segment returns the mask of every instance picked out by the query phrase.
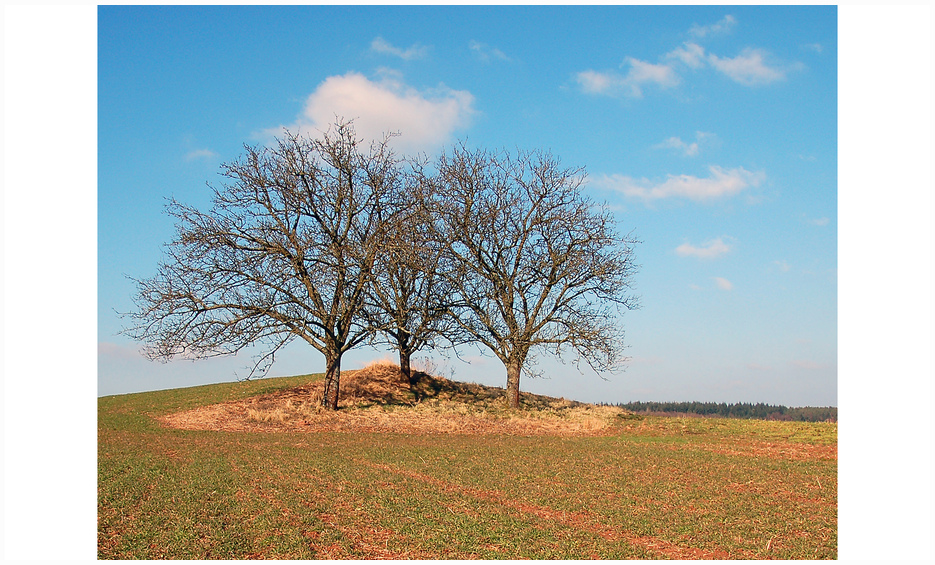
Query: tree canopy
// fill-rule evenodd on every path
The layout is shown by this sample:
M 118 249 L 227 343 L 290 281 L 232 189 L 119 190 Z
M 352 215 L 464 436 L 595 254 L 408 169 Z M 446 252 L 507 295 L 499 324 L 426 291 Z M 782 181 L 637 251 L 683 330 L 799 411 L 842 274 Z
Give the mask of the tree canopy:
M 398 211 L 385 228 L 386 244 L 377 257 L 366 313 L 379 341 L 379 337 L 399 354 L 400 368 L 411 384 L 415 384 L 416 374 L 411 371 L 410 363 L 412 355 L 423 348 L 438 348 L 442 342 L 457 343 L 457 326 L 452 317 L 452 290 L 449 275 L 452 267 L 445 252 L 444 241 L 434 235 L 432 212 L 427 204 L 432 184 L 421 171 L 421 166 L 406 171 L 401 193 L 398 198 Z
M 156 360 L 182 355 L 205 357 L 235 353 L 256 342 L 266 346 L 253 371 L 267 369 L 279 348 L 300 337 L 326 357 L 325 407 L 337 408 L 341 355 L 370 337 L 372 330 L 361 314 L 373 277 L 374 265 L 384 245 L 384 226 L 396 208 L 390 198 L 399 179 L 399 160 L 384 141 L 365 150 L 350 124 L 339 121 L 318 140 L 288 134 L 272 148 L 247 146 L 245 156 L 222 167 L 226 182 L 214 189 L 214 206 L 206 213 L 172 200 L 167 211 L 177 219 L 177 238 L 167 246 L 167 256 L 154 278 L 138 281 L 136 324 L 127 333 L 149 344 L 146 353 Z
M 422 348 L 473 342 L 487 348 L 505 364 L 508 404 L 518 406 L 520 372 L 529 372 L 538 353 L 572 354 L 599 372 L 616 370 L 625 360 L 621 312 L 638 306 L 632 288 L 635 238 L 617 234 L 611 211 L 583 196 L 584 169 L 562 167 L 557 159 L 545 152 L 497 153 L 458 145 L 429 166 L 397 155 L 389 148 L 389 137 L 365 147 L 350 122 L 339 120 L 317 139 L 287 133 L 271 147 L 246 147 L 243 157 L 222 166 L 223 184 L 213 188 L 214 204 L 206 213 L 171 199 L 166 211 L 176 218 L 177 234 L 153 278 L 138 280 L 137 311 L 128 315 L 136 322 L 125 333 L 145 343 L 148 356 L 163 360 L 182 355 L 199 358 L 236 353 L 255 343 L 265 346 L 250 374 L 267 370 L 279 349 L 298 337 L 326 356 L 324 407 L 337 409 L 342 354 L 368 340 L 383 340 L 399 352 L 401 367 L 408 373 L 410 356 Z
M 510 406 L 519 406 L 519 376 L 524 369 L 529 372 L 537 349 L 560 355 L 568 350 L 599 372 L 616 370 L 625 359 L 622 326 L 617 315 L 621 309 L 637 308 L 637 298 L 631 294 L 633 276 L 636 271 L 633 249 L 635 238 L 617 235 L 611 212 L 583 196 L 584 169 L 562 167 L 557 159 L 544 152 L 494 153 L 483 149 L 471 150 L 462 145 L 438 159 L 434 211 L 435 221 L 455 267 L 449 282 L 457 297 L 456 321 L 463 330 L 504 362 L 507 374 L 507 396 Z

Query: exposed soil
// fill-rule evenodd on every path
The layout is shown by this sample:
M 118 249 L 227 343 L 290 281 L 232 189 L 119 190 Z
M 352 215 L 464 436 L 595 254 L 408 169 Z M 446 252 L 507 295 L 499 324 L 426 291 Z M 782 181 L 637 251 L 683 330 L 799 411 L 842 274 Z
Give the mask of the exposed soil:
M 356 432 L 419 434 L 495 434 L 528 436 L 541 435 L 600 435 L 612 432 L 627 411 L 613 407 L 604 407 L 525 393 L 521 394 L 521 409 L 513 411 L 506 408 L 502 389 L 470 383 L 462 383 L 421 373 L 418 384 L 411 387 L 397 366 L 381 362 L 360 370 L 341 372 L 339 411 L 324 410 L 319 407 L 323 391 L 323 381 L 245 399 L 206 406 L 165 416 L 159 419 L 165 425 L 178 429 L 250 432 Z

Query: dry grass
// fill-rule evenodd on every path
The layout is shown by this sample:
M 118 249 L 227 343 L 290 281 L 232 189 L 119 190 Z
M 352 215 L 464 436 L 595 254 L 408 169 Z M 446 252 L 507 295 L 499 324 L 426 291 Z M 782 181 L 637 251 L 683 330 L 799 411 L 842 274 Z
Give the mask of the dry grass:
M 312 432 L 327 431 L 434 434 L 578 435 L 598 435 L 610 432 L 621 422 L 627 411 L 613 407 L 604 407 L 525 393 L 521 394 L 521 409 L 507 409 L 502 389 L 471 383 L 462 383 L 422 373 L 418 383 L 411 387 L 397 365 L 386 362 L 377 362 L 357 371 L 342 372 L 339 411 L 326 411 L 319 406 L 324 385 L 321 381 L 244 400 L 211 405 L 162 417 L 164 423 L 174 428 L 237 431 L 305 431 Z

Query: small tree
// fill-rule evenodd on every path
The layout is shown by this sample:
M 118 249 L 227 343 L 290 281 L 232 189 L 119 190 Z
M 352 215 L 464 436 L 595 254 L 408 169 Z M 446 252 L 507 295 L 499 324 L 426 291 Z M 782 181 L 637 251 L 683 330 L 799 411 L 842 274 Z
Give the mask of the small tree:
M 273 148 L 247 147 L 244 157 L 221 168 L 228 181 L 215 191 L 214 207 L 206 213 L 172 200 L 167 211 L 177 218 L 177 238 L 167 246 L 167 257 L 153 279 L 138 280 L 137 312 L 130 315 L 138 324 L 125 332 L 149 345 L 145 351 L 153 359 L 168 359 L 182 354 L 198 358 L 232 354 L 258 342 L 266 347 L 250 374 L 268 370 L 277 350 L 298 337 L 325 355 L 326 373 L 322 406 L 337 409 L 342 354 L 367 339 L 373 331 L 361 315 L 375 263 L 384 243 L 384 228 L 394 209 L 386 195 L 398 193 L 399 162 L 383 140 L 365 152 L 350 123 L 339 121 L 318 140 L 288 134 Z
M 461 306 L 455 318 L 460 327 L 504 362 L 507 374 L 506 391 L 509 406 L 518 408 L 521 371 L 529 371 L 536 349 L 560 354 L 569 349 L 599 372 L 616 369 L 623 360 L 623 332 L 615 312 L 638 306 L 631 293 L 631 279 L 637 268 L 633 261 L 634 238 L 617 236 L 611 213 L 582 196 L 583 169 L 563 169 L 555 158 L 546 153 L 495 154 L 484 150 L 470 151 L 462 145 L 438 160 L 434 206 L 437 227 L 452 262 L 457 266 L 447 279 Z
M 401 184 L 402 191 L 394 200 L 398 205 L 399 212 L 394 215 L 394 220 L 385 227 L 386 244 L 377 259 L 374 270 L 374 283 L 370 288 L 368 313 L 372 325 L 391 347 L 397 351 L 401 370 L 412 386 L 417 383 L 417 375 L 411 371 L 411 358 L 414 353 L 426 347 L 435 348 L 440 340 L 453 341 L 457 326 L 450 314 L 452 309 L 450 279 L 444 275 L 450 268 L 446 261 L 445 246 L 432 229 L 434 222 L 427 200 L 431 197 L 432 184 L 428 182 L 421 163 L 413 163 L 412 173 L 406 175 L 407 182 Z

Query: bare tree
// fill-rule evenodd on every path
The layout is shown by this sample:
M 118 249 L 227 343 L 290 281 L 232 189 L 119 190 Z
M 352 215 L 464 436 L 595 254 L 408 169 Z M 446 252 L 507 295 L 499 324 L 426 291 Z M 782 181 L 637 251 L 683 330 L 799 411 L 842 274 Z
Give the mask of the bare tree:
M 405 176 L 406 182 L 399 185 L 403 190 L 395 200 L 400 210 L 394 216 L 394 221 L 386 227 L 386 244 L 376 263 L 374 282 L 369 293 L 370 298 L 368 312 L 372 325 L 390 346 L 397 351 L 401 370 L 413 385 L 417 384 L 417 375 L 411 371 L 411 356 L 423 348 L 438 348 L 440 340 L 449 343 L 456 341 L 457 326 L 450 315 L 452 290 L 445 273 L 449 268 L 444 241 L 440 240 L 433 229 L 434 220 L 427 204 L 433 185 L 423 171 L 425 164 L 412 162 L 412 172 Z
M 637 307 L 636 298 L 630 294 L 635 270 L 633 249 L 635 238 L 617 235 L 611 213 L 584 197 L 580 189 L 585 179 L 583 169 L 562 169 L 558 160 L 545 153 L 496 154 L 483 150 L 470 151 L 463 144 L 438 160 L 434 212 L 439 230 L 449 242 L 446 249 L 457 266 L 449 280 L 462 306 L 456 319 L 461 328 L 498 357 L 505 365 L 507 375 L 506 392 L 509 405 L 518 408 L 520 375 L 524 368 L 528 374 L 537 349 L 560 355 L 568 349 L 598 372 L 616 370 L 624 360 L 623 331 L 616 314 L 620 311 Z
M 386 196 L 398 192 L 399 162 L 384 140 L 365 151 L 350 122 L 337 121 L 319 140 L 286 133 L 274 148 L 247 147 L 245 156 L 221 168 L 226 181 L 216 189 L 213 208 L 206 213 L 172 200 L 167 209 L 177 220 L 177 238 L 167 246 L 167 256 L 153 279 L 138 280 L 137 312 L 130 315 L 138 323 L 125 333 L 149 344 L 145 352 L 155 360 L 183 355 L 199 358 L 231 354 L 257 343 L 266 346 L 250 374 L 268 370 L 277 350 L 298 337 L 325 355 L 326 373 L 322 406 L 337 409 L 342 355 L 371 336 L 372 330 L 361 314 L 374 265 L 384 242 L 383 229 L 394 208 Z

